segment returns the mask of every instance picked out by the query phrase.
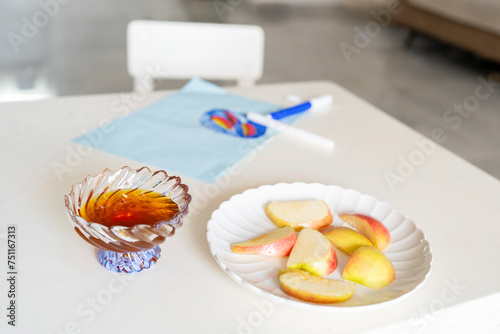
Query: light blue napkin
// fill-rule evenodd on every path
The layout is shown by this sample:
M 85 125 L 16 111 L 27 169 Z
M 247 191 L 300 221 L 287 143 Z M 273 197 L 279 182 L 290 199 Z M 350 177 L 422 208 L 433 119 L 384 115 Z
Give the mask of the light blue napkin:
M 73 140 L 75 142 L 117 155 L 177 174 L 183 175 L 209 183 L 213 183 L 235 164 L 247 155 L 253 149 L 273 135 L 273 131 L 267 130 L 264 136 L 257 138 L 239 138 L 215 132 L 204 127 L 199 123 L 203 113 L 214 108 L 222 108 L 237 112 L 252 112 L 267 113 L 280 109 L 277 105 L 230 94 L 220 87 L 208 82 L 195 78 L 186 84 L 178 93 L 169 95 L 146 107 L 114 121 L 111 125 L 106 125 L 112 131 L 96 129 Z M 104 134 L 102 142 L 94 143 L 88 140 L 94 130 Z

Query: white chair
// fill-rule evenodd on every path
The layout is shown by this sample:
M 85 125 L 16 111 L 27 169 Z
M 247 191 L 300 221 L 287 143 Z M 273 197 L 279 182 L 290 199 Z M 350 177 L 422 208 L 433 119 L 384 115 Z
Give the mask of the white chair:
M 187 79 L 195 76 L 210 80 L 236 80 L 238 86 L 246 86 L 253 85 L 262 75 L 263 68 L 264 34 L 263 29 L 258 26 L 225 24 L 149 21 L 138 20 L 129 23 L 127 31 L 127 38 L 128 72 L 134 79 L 134 89 L 142 87 L 148 90 L 154 90 L 154 79 Z

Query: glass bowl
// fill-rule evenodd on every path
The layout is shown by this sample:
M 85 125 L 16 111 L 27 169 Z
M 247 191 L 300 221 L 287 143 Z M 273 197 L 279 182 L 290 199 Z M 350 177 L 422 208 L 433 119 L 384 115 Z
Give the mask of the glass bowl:
M 99 262 L 109 270 L 128 273 L 141 271 L 156 263 L 160 256 L 160 249 L 158 245 L 164 242 L 166 238 L 174 235 L 176 229 L 181 227 L 183 216 L 187 213 L 191 197 L 188 193 L 188 186 L 182 184 L 179 176 L 169 176 L 164 170 L 152 171 L 146 167 L 135 170 L 125 166 L 119 170 L 114 171 L 107 169 L 97 176 L 87 176 L 83 182 L 73 185 L 70 194 L 65 196 L 65 203 L 67 215 L 77 234 L 89 243 L 99 249 L 98 254 Z M 136 224 L 129 226 L 114 225 L 108 226 L 96 222 L 88 221 L 82 217 L 81 210 L 86 204 L 104 194 L 120 190 L 132 191 L 137 189 L 143 190 L 147 193 L 153 191 L 169 198 L 177 204 L 178 210 L 170 219 L 159 221 L 153 224 Z

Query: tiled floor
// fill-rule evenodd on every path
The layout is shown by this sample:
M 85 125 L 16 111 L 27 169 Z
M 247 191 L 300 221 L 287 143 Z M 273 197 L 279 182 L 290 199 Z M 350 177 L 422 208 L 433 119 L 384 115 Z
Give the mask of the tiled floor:
M 261 83 L 326 79 L 335 81 L 425 135 L 430 136 L 433 129 L 439 127 L 445 130 L 449 138 L 443 145 L 496 177 L 500 179 L 500 86 L 469 115 L 452 122 L 447 117 L 447 110 L 466 101 L 480 83 L 477 77 L 499 68 L 464 53 L 424 38 L 419 38 L 411 49 L 404 49 L 403 44 L 407 31 L 395 26 L 383 27 L 378 34 L 348 62 L 341 49 L 342 42 L 354 45 L 355 28 L 364 28 L 372 19 L 367 8 L 329 7 L 298 7 L 265 5 L 255 6 L 250 0 L 224 2 L 233 5 L 224 15 L 217 11 L 210 0 L 154 0 L 144 1 L 116 0 L 100 1 L 96 0 L 80 1 L 73 0 L 55 7 L 53 17 L 31 37 L 19 45 L 17 54 L 7 38 L 0 39 L 0 101 L 13 94 L 26 92 L 55 95 L 87 94 L 130 91 L 133 83 L 126 70 L 126 26 L 131 19 L 144 19 L 258 24 L 264 28 L 266 36 L 265 73 Z M 3 4 L 0 13 L 0 36 L 6 36 L 11 32 L 20 35 L 27 19 L 31 22 L 41 9 L 37 1 L 24 1 L 22 5 L 16 1 L 0 0 Z M 183 82 L 163 83 L 162 88 L 179 87 Z

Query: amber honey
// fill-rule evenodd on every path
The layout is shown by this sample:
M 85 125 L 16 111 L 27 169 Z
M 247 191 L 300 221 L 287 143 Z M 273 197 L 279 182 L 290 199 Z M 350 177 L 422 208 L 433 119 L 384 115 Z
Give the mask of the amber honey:
M 80 216 L 89 222 L 95 222 L 109 227 L 115 225 L 130 227 L 139 224 L 153 225 L 161 221 L 169 221 L 179 210 L 178 205 L 170 198 L 162 194 L 152 191 L 141 189 L 121 189 L 104 193 L 91 199 L 80 208 Z

